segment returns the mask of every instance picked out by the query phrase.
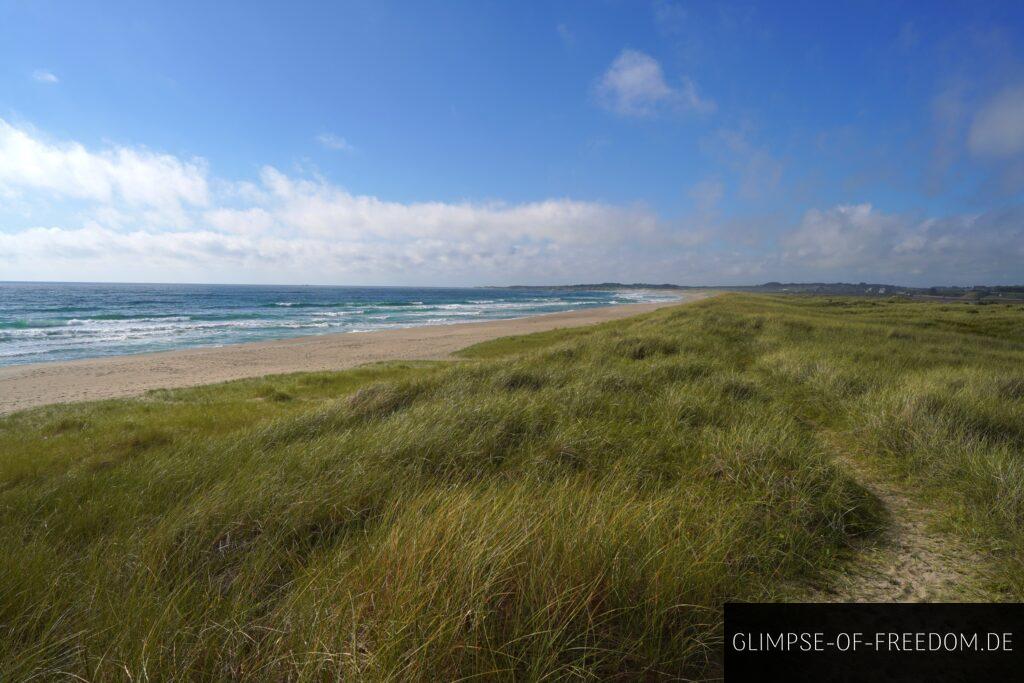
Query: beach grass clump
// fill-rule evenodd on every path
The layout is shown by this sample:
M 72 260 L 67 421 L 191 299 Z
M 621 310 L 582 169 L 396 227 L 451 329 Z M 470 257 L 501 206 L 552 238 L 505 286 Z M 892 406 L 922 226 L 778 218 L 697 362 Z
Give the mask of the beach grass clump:
M 857 300 L 728 295 L 593 327 L 496 340 L 467 349 L 458 363 L 385 364 L 336 373 L 297 374 L 149 394 L 143 398 L 41 408 L 0 418 L 0 681 L 69 676 L 89 680 L 409 680 L 590 678 L 645 679 L 698 678 L 719 673 L 724 601 L 792 599 L 805 579 L 828 580 L 852 539 L 879 531 L 886 517 L 875 499 L 835 464 L 838 455 L 866 457 L 947 499 L 966 533 L 987 534 L 1013 586 L 1024 500 L 1022 361 L 1024 313 L 1016 309 Z

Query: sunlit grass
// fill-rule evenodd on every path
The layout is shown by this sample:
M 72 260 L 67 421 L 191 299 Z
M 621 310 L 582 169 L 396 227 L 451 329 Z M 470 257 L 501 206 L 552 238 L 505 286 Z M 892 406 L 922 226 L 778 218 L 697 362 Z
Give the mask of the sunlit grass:
M 1024 511 L 1024 311 L 1020 307 L 919 304 L 730 295 L 600 326 L 490 342 L 467 350 L 456 364 L 396 364 L 336 373 L 299 374 L 150 394 L 146 398 L 37 409 L 0 420 L 0 681 L 70 672 L 89 680 L 349 679 L 386 680 L 575 677 L 700 677 L 717 666 L 722 602 L 790 597 L 797 581 L 836 569 L 845 543 L 881 524 L 878 504 L 832 463 L 837 446 L 876 460 L 942 498 L 964 532 L 985 537 L 1005 561 L 1005 580 L 1020 593 L 1021 516 Z

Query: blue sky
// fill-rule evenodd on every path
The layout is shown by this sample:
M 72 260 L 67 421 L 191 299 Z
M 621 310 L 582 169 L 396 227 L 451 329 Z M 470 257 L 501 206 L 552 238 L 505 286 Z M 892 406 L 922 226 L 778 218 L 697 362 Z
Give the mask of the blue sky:
M 0 0 L 0 279 L 321 283 L 326 284 L 503 284 L 618 280 L 721 284 L 785 280 L 863 280 L 919 284 L 1024 283 L 1024 6 L 1017 2 L 738 3 L 589 1 L 571 2 L 85 3 Z

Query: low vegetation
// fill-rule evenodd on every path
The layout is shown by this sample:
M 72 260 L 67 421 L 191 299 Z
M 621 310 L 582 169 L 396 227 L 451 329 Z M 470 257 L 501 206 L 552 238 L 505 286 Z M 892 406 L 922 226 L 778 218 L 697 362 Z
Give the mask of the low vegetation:
M 945 504 L 951 529 L 987 543 L 1002 568 L 1000 589 L 1024 597 L 1024 307 L 727 295 L 602 326 L 491 342 L 469 349 L 459 363 L 376 365 L 348 372 L 292 375 L 150 394 L 143 398 L 37 409 L 0 419 L 0 681 L 71 676 L 89 680 L 399 680 L 701 677 L 717 671 L 724 601 L 794 599 L 794 586 L 839 572 L 850 539 L 879 530 L 886 517 L 876 501 L 836 464 L 837 455 L 867 459 Z

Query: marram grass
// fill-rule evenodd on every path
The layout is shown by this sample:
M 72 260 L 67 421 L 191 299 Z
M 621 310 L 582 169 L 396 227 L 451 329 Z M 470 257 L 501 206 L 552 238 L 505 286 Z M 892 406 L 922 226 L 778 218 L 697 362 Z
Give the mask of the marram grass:
M 345 372 L 290 375 L 151 394 L 139 399 L 36 409 L 0 419 L 0 680 L 71 678 L 91 680 L 507 680 L 705 677 L 718 671 L 723 601 L 793 598 L 793 585 L 842 569 L 842 551 L 853 536 L 876 530 L 884 518 L 876 502 L 833 463 L 837 445 L 880 462 L 947 502 L 959 530 L 988 539 L 1003 562 L 1005 584 L 1021 596 L 1024 501 L 1024 311 L 1020 307 L 919 304 L 730 295 L 596 327 L 491 342 L 470 349 L 454 364 L 389 364 Z

